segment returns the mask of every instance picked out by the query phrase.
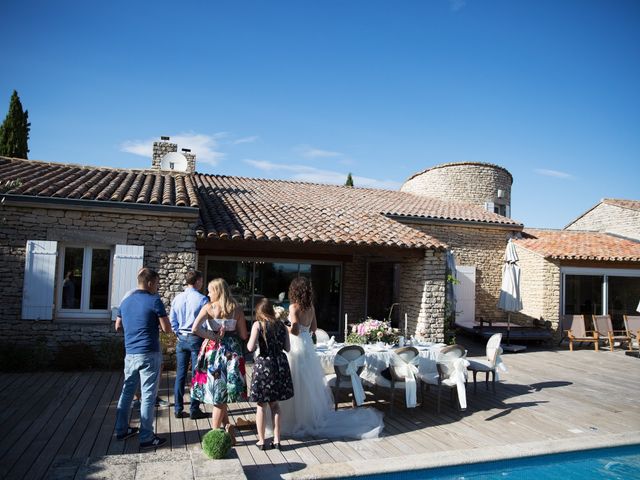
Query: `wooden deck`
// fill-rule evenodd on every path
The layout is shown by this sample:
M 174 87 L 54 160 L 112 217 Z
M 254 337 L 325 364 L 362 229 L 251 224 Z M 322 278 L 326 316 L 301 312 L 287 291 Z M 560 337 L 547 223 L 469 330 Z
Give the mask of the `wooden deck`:
M 260 451 L 254 445 L 257 438 L 254 430 L 239 431 L 237 447 L 230 454 L 240 461 L 248 479 L 276 478 L 287 472 L 302 472 L 313 465 L 396 458 L 409 455 L 503 446 L 529 442 L 574 438 L 640 431 L 640 359 L 626 356 L 622 350 L 594 352 L 591 348 L 573 352 L 540 350 L 504 356 L 509 372 L 504 375 L 495 395 L 480 383 L 476 396 L 471 385 L 468 391 L 468 411 L 457 412 L 445 397 L 441 414 L 436 414 L 433 394 L 426 397 L 424 405 L 407 411 L 398 401 L 390 415 L 386 402 L 376 403 L 385 413 L 385 434 L 380 440 L 354 441 L 332 441 L 318 438 L 305 441 L 284 440 L 284 451 Z M 91 457 L 139 452 L 137 437 L 120 443 L 114 436 L 115 410 L 123 376 L 118 372 L 85 372 L 79 373 L 44 372 L 29 374 L 0 374 L 0 478 L 17 479 L 44 479 L 52 465 Z M 172 407 L 157 409 L 156 432 L 170 438 L 170 451 L 199 450 L 201 437 L 210 429 L 210 420 L 174 419 Z M 250 403 L 232 405 L 231 414 L 234 420 L 240 418 L 253 419 L 255 410 Z M 171 400 L 174 372 L 165 372 L 159 395 Z M 461 339 L 466 345 L 474 340 Z

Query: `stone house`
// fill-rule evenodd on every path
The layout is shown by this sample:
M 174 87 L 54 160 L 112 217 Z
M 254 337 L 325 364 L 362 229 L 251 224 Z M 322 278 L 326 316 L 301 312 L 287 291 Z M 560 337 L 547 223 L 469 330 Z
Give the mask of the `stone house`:
M 521 290 L 523 309 L 518 315 L 512 316 L 515 322 L 526 324 L 530 318 L 540 318 L 550 321 L 556 333 L 560 337 L 560 319 L 563 314 L 611 315 L 615 329 L 623 329 L 623 315 L 634 315 L 640 298 L 640 242 L 609 233 L 589 231 L 525 229 L 520 239 L 515 240 L 521 271 Z M 627 232 L 638 231 L 640 222 L 631 215 L 628 218 L 629 225 L 622 224 Z
M 603 232 L 640 241 L 640 201 L 617 199 L 608 199 L 604 198 L 596 205 L 567 225 L 564 229 L 573 231 L 578 230 Z
M 339 335 L 344 329 L 346 315 L 350 324 L 369 316 L 390 318 L 400 327 L 406 313 L 410 332 L 438 341 L 444 337 L 446 252 L 452 249 L 459 269 L 459 315 L 501 320 L 505 314 L 496 308 L 500 285 L 502 257 L 507 240 L 522 231 L 522 224 L 508 218 L 512 177 L 503 167 L 477 163 L 445 164 L 412 176 L 399 192 L 275 180 L 200 174 L 195 171 L 195 156 L 164 139 L 155 143 L 151 169 L 142 171 L 52 163 L 0 157 L 0 179 L 17 182 L 3 193 L 0 232 L 0 267 L 7 281 L 0 288 L 4 301 L 0 309 L 0 330 L 4 338 L 26 343 L 35 335 L 45 336 L 51 344 L 80 341 L 93 344 L 112 337 L 112 312 L 124 293 L 135 285 L 135 273 L 142 264 L 157 269 L 161 276 L 160 293 L 166 306 L 183 287 L 183 274 L 192 267 L 204 271 L 207 280 L 220 276 L 226 278 L 250 319 L 256 299 L 264 297 L 283 303 L 289 281 L 299 274 L 313 279 L 320 327 Z

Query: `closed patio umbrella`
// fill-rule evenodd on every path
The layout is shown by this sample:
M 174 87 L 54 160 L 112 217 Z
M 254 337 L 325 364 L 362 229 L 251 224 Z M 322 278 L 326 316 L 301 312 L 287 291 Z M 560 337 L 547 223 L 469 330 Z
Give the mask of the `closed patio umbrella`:
M 498 307 L 508 313 L 507 332 L 506 344 L 503 349 L 510 351 L 516 351 L 523 350 L 525 346 L 510 345 L 510 318 L 511 312 L 517 312 L 522 310 L 522 302 L 520 294 L 520 268 L 517 264 L 518 260 L 518 256 L 514 245 L 511 239 L 509 239 L 504 258 L 504 263 L 502 269 L 502 280 L 499 298 Z

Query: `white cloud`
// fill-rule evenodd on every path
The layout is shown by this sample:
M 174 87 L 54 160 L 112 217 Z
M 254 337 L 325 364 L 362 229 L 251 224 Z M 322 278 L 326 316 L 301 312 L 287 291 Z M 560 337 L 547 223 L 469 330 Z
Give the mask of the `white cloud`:
M 213 135 L 186 133 L 175 135 L 170 137 L 170 142 L 178 144 L 178 152 L 183 148 L 191 149 L 192 153 L 195 153 L 197 162 L 201 162 L 213 165 L 217 165 L 221 159 L 225 157 L 225 154 L 217 150 L 219 144 L 218 140 L 226 136 L 226 132 L 220 132 Z M 156 138 L 144 140 L 132 140 L 126 141 L 121 144 L 121 150 L 130 153 L 137 155 L 144 156 L 150 159 L 152 155 L 153 142 L 158 140 Z
M 304 165 L 290 164 L 281 164 L 260 160 L 245 159 L 244 162 L 260 170 L 270 172 L 284 172 L 288 173 L 287 178 L 293 180 L 317 183 L 325 183 L 342 185 L 346 180 L 348 172 L 339 172 L 320 169 Z M 363 187 L 387 189 L 397 189 L 402 185 L 398 182 L 387 180 L 381 180 L 353 175 L 354 184 L 358 187 Z
M 456 12 L 460 10 L 466 6 L 466 0 L 448 0 L 449 2 L 450 7 L 453 12 Z
M 540 175 L 566 179 L 570 178 L 574 177 L 570 174 L 563 172 L 554 170 L 546 169 L 535 169 L 534 171 Z
M 246 137 L 240 138 L 232 142 L 234 145 L 248 143 L 253 143 L 258 140 L 259 136 L 248 136 Z
M 299 154 L 306 158 L 330 158 L 343 156 L 343 153 L 339 152 L 320 149 L 312 147 L 307 145 L 303 145 L 294 149 Z

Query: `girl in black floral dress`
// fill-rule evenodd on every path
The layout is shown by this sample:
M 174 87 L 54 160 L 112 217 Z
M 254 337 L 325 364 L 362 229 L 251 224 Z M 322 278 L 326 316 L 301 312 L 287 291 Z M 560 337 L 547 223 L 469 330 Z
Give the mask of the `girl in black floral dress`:
M 258 432 L 258 441 L 257 445 L 262 451 L 267 448 L 265 441 L 265 408 L 268 403 L 270 409 L 273 428 L 273 447 L 280 449 L 280 407 L 278 402 L 293 397 L 293 388 L 289 363 L 284 352 L 290 349 L 289 337 L 287 329 L 281 321 L 276 320 L 272 304 L 266 299 L 262 299 L 256 306 L 256 321 L 252 326 L 250 338 L 247 347 L 249 351 L 254 351 L 259 345 L 259 354 L 255 357 L 251 388 L 251 400 L 257 403 L 256 424 Z

